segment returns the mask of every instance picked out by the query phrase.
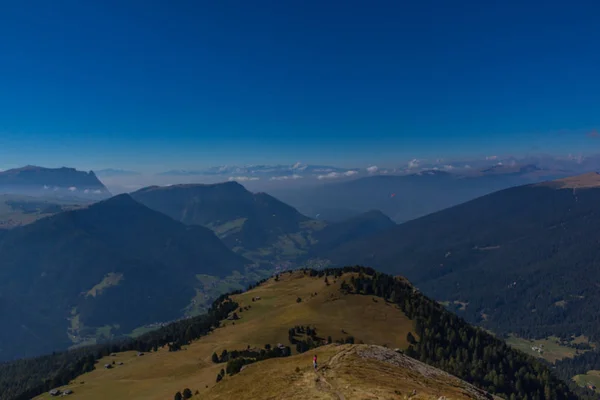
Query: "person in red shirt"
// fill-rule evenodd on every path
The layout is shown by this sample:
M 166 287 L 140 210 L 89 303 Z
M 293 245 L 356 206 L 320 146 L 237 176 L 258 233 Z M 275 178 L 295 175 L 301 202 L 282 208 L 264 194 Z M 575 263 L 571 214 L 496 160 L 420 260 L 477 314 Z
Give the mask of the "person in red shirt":
M 313 365 L 316 372 L 317 369 L 317 355 L 315 354 L 313 358 Z

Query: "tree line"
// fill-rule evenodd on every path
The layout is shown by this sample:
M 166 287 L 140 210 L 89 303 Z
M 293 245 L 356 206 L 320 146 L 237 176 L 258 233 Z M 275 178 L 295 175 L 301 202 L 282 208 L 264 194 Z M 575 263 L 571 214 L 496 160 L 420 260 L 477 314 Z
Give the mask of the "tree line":
M 415 322 L 415 333 L 417 337 L 407 350 L 407 355 L 448 372 L 482 389 L 509 399 L 542 400 L 577 399 L 577 397 L 566 384 L 555 376 L 547 365 L 536 360 L 532 357 L 510 347 L 503 341 L 484 331 L 470 325 L 463 319 L 449 312 L 441 305 L 425 296 L 407 282 L 365 267 L 356 266 L 316 271 L 311 269 L 304 272 L 313 276 L 335 275 L 338 279 L 345 273 L 353 273 L 348 282 L 342 282 L 342 290 L 349 293 L 382 297 L 387 301 L 397 304 L 406 315 Z
M 196 339 L 207 334 L 219 325 L 239 305 L 228 297 L 241 291 L 222 295 L 214 301 L 206 314 L 196 317 L 175 322 L 156 330 L 144 334 L 134 339 L 121 339 L 108 343 L 96 345 L 34 358 L 19 360 L 0 364 L 0 400 L 28 400 L 51 389 L 68 384 L 71 380 L 84 373 L 94 370 L 96 361 L 113 353 L 127 351 L 149 352 L 168 345 L 170 349 L 178 349 Z
M 355 266 L 322 270 L 304 270 L 305 275 L 341 278 L 343 274 L 352 273 L 350 278 L 341 285 L 343 291 L 354 294 L 377 296 L 397 305 L 415 324 L 415 333 L 406 352 L 410 356 L 446 371 L 482 389 L 509 399 L 542 400 L 572 400 L 578 398 L 569 387 L 552 373 L 548 365 L 510 347 L 503 341 L 480 329 L 473 327 L 461 318 L 449 312 L 441 305 L 425 296 L 407 282 L 365 267 Z M 52 388 L 66 384 L 80 374 L 92 370 L 97 360 L 114 352 L 133 350 L 147 352 L 166 346 L 176 349 L 209 332 L 240 307 L 228 296 L 242 292 L 237 291 L 219 297 L 214 301 L 207 314 L 186 320 L 178 321 L 160 329 L 145 334 L 135 339 L 128 339 L 35 358 L 0 364 L 0 399 L 29 399 Z M 217 356 L 217 362 L 227 359 L 229 373 L 236 373 L 251 360 L 263 359 L 272 356 L 285 356 L 281 349 L 266 348 L 257 354 L 238 351 L 235 358 Z M 289 337 L 295 341 L 298 352 L 305 351 L 313 346 L 332 341 L 318 337 L 315 327 L 292 327 Z M 355 340 L 350 337 L 340 341 L 351 343 Z

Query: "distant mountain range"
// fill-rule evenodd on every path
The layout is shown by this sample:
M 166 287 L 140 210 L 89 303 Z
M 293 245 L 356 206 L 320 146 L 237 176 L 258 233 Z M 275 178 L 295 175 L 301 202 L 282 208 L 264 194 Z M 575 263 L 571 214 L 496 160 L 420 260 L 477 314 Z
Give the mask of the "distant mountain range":
M 302 213 L 312 216 L 320 215 L 322 219 L 336 221 L 342 220 L 354 215 L 374 209 L 380 210 L 391 217 L 395 222 L 400 223 L 452 206 L 495 191 L 521 184 L 564 176 L 562 172 L 543 170 L 533 165 L 523 166 L 498 166 L 471 172 L 468 176 L 436 170 L 430 170 L 407 175 L 379 175 L 295 190 L 288 188 L 271 191 L 275 196 L 297 208 Z
M 158 175 L 172 175 L 176 176 L 197 175 L 235 175 L 240 176 L 253 175 L 265 177 L 290 177 L 309 174 L 323 175 L 331 172 L 342 173 L 356 169 L 352 169 L 329 166 L 321 165 L 315 165 L 303 164 L 298 162 L 292 165 L 257 165 L 235 166 L 222 166 L 212 167 L 201 170 L 172 170 L 161 173 Z
M 222 278 L 236 270 L 243 272 L 249 261 L 228 249 L 209 229 L 199 226 L 187 226 L 140 204 L 127 195 L 120 195 L 79 210 L 64 212 L 6 232 L 0 236 L 0 325 L 11 328 L 0 331 L 0 359 L 30 356 L 63 348 L 91 337 L 98 338 L 100 330 L 106 336 L 128 333 L 133 329 L 149 323 L 172 320 L 181 316 L 196 294 L 196 288 L 202 286 L 196 277 L 200 273 Z
M 230 247 L 241 246 L 247 249 L 254 249 L 272 244 L 280 235 L 297 232 L 301 229 L 301 224 L 309 219 L 286 204 L 264 193 L 251 193 L 240 184 L 235 181 L 218 184 L 175 185 L 166 187 L 148 187 L 132 193 L 132 197 L 141 203 L 174 219 L 189 225 L 197 225 L 209 227 L 219 233 L 219 235 Z
M 596 172 L 574 177 L 502 190 L 394 227 L 369 237 L 348 242 L 321 255 L 336 265 L 356 264 L 372 266 L 391 273 L 404 275 L 428 295 L 440 301 L 448 301 L 458 312 L 469 320 L 502 334 L 516 333 L 526 337 L 544 337 L 556 335 L 568 340 L 581 334 L 595 342 L 600 340 L 599 312 L 600 296 L 600 229 L 600 176 Z
M 142 189 L 130 195 L 139 202 L 176 220 L 189 225 L 199 225 L 212 229 L 224 243 L 239 253 L 258 261 L 275 262 L 285 260 L 298 261 L 299 257 L 311 254 L 316 245 L 324 248 L 352 238 L 363 237 L 395 223 L 379 212 L 369 212 L 338 224 L 331 224 L 304 216 L 292 207 L 265 193 L 252 193 L 236 181 L 217 184 L 195 184 L 160 187 L 155 186 Z
M 413 159 L 403 164 L 399 163 L 392 167 L 385 167 L 374 165 L 368 165 L 345 167 L 305 164 L 298 162 L 294 164 L 264 165 L 228 165 L 218 166 L 202 169 L 172 170 L 156 174 L 165 177 L 175 177 L 192 179 L 196 177 L 229 179 L 249 182 L 262 181 L 295 181 L 299 184 L 303 179 L 308 180 L 331 181 L 378 175 L 407 175 L 430 170 L 449 172 L 459 175 L 470 176 L 475 176 L 486 170 L 493 169 L 506 172 L 530 165 L 547 172 L 564 173 L 568 175 L 574 175 L 591 171 L 600 168 L 600 155 L 577 156 L 569 155 L 565 157 L 539 154 L 520 157 L 494 155 L 479 159 L 457 160 L 431 159 Z
M 7 170 L 0 172 L 0 193 L 5 194 L 17 194 L 21 195 L 74 197 L 102 199 L 109 197 L 110 193 L 108 190 L 92 171 L 88 172 L 78 171 L 73 168 L 47 168 L 35 166 L 27 166 L 20 168 Z

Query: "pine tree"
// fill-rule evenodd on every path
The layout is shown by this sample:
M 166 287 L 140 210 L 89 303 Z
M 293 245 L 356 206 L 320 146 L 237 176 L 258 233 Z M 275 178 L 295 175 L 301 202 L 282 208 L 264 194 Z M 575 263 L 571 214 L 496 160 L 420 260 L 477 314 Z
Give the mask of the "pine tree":
M 414 336 L 411 332 L 408 332 L 407 336 L 407 340 L 409 344 L 413 345 L 417 343 L 417 342 Z

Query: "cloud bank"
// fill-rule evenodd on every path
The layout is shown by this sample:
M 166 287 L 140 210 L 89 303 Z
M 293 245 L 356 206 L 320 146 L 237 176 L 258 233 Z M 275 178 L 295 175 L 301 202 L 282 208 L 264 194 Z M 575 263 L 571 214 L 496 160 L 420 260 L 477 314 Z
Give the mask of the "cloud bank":
M 252 181 L 256 181 L 261 179 L 257 177 L 243 176 L 238 176 L 236 177 L 230 177 L 229 176 L 228 181 L 236 181 L 241 182 Z
M 331 172 L 327 174 L 323 175 L 319 175 L 318 174 L 317 179 L 321 180 L 328 179 L 336 179 L 344 177 L 350 177 L 358 174 L 358 171 L 354 170 L 348 170 L 350 171 L 342 172 Z
M 275 176 L 270 178 L 270 180 L 276 181 L 291 180 L 295 180 L 304 178 L 300 175 L 294 174 L 293 175 Z

